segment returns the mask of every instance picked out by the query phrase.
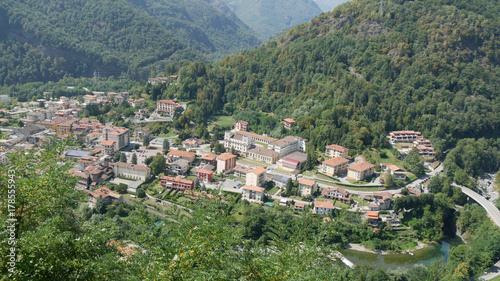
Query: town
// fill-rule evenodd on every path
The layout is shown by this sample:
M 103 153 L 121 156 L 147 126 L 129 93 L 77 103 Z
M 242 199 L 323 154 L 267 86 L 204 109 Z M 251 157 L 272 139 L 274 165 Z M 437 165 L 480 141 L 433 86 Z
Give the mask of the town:
M 201 138 L 176 139 L 176 136 L 160 137 L 152 135 L 147 122 L 170 122 L 186 110 L 186 105 L 172 100 L 158 100 L 154 111 L 148 112 L 144 98 L 131 98 L 127 92 L 93 92 L 82 97 L 50 99 L 20 104 L 10 110 L 2 109 L 2 147 L 1 162 L 7 162 L 6 153 L 18 149 L 30 150 L 41 146 L 52 138 L 70 139 L 78 143 L 61 155 L 62 159 L 75 162 L 71 175 L 79 179 L 76 188 L 88 193 L 90 207 L 94 207 L 100 197 L 107 205 L 116 200 L 140 200 L 147 196 L 148 201 L 159 202 L 165 205 L 175 197 L 175 204 L 183 205 L 192 201 L 193 195 L 207 194 L 208 189 L 223 199 L 223 193 L 236 194 L 243 200 L 271 208 L 276 207 L 290 208 L 297 212 L 310 212 L 323 216 L 331 215 L 335 209 L 345 209 L 357 213 L 377 231 L 380 224 L 387 221 L 396 231 L 401 226 L 397 215 L 392 210 L 392 199 L 399 197 L 418 195 L 424 191 L 424 184 L 429 178 L 429 174 L 439 168 L 431 142 L 416 131 L 394 131 L 387 134 L 387 139 L 399 157 L 384 155 L 386 162 L 370 163 L 361 155 L 349 155 L 350 149 L 336 144 L 330 144 L 320 154 L 321 162 L 311 170 L 304 169 L 309 156 L 306 152 L 307 139 L 290 135 L 280 139 L 252 133 L 248 121 L 237 120 L 217 143 L 218 150 Z M 100 107 L 107 105 L 116 106 L 125 103 L 136 110 L 129 120 L 129 128 L 102 123 L 89 117 L 79 118 L 82 112 L 96 105 Z M 403 169 L 401 159 L 413 150 L 425 161 L 427 174 L 416 175 Z M 166 83 L 177 80 L 178 76 L 149 78 L 149 84 Z M 281 125 L 288 132 L 296 124 L 292 118 L 284 118 Z M 9 97 L 2 97 L 2 102 L 11 103 Z M 11 124 L 19 125 L 13 128 Z

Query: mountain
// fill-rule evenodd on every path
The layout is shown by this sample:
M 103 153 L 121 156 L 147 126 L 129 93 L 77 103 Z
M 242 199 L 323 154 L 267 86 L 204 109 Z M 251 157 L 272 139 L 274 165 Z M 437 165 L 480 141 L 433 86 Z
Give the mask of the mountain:
M 35 81 L 56 81 L 65 76 L 90 76 L 97 71 L 102 76 L 118 76 L 125 74 L 132 79 L 143 79 L 152 73 L 164 70 L 167 63 L 185 60 L 202 60 L 208 57 L 216 57 L 250 48 L 260 43 L 259 39 L 226 7 L 216 1 L 192 0 L 183 1 L 177 0 L 101 0 L 91 1 L 87 0 L 67 1 L 59 0 L 44 2 L 31 0 L 21 1 L 6 0 L 0 3 L 0 86 Z
M 260 38 L 267 39 L 283 30 L 308 21 L 323 12 L 313 0 L 257 0 L 253 1 L 237 0 L 227 0 L 227 4 L 238 16 L 243 22 L 259 34 Z
M 412 1 L 385 1 L 381 12 L 379 0 L 366 0 L 346 3 L 303 24 L 293 28 L 279 39 L 257 49 L 229 56 L 218 63 L 205 66 L 206 72 L 196 65 L 181 69 L 182 80 L 190 85 L 181 85 L 183 96 L 197 99 L 192 116 L 199 116 L 201 122 L 216 112 L 222 112 L 251 122 L 252 130 L 278 136 L 283 133 L 277 123 L 280 119 L 292 118 L 297 121 L 293 133 L 308 139 L 310 145 L 322 149 L 326 144 L 335 143 L 360 151 L 369 147 L 379 147 L 385 143 L 386 132 L 394 130 L 417 130 L 432 141 L 438 156 L 462 138 L 483 138 L 494 140 L 500 137 L 500 50 L 499 5 L 489 1 L 478 0 Z M 195 85 L 203 76 L 205 84 Z
M 242 22 L 223 1 L 214 0 L 129 0 L 136 8 L 144 11 L 157 21 L 168 30 L 169 30 L 181 41 L 201 52 L 215 58 L 221 58 L 226 55 L 239 52 L 246 49 L 249 49 L 262 43 L 255 32 Z
M 322 11 L 326 12 L 331 11 L 337 6 L 346 2 L 348 1 L 346 0 L 314 0 L 321 9 Z

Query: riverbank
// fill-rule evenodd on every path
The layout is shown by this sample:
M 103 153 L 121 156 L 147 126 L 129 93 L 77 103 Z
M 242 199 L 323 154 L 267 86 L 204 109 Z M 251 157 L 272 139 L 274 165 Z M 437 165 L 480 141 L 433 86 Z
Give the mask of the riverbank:
M 371 250 L 360 244 L 355 244 L 349 243 L 344 246 L 345 249 L 348 249 L 356 251 L 370 253 L 380 255 L 404 254 L 412 253 L 419 250 L 423 249 L 429 246 L 428 244 L 420 243 L 422 242 L 417 242 L 418 244 L 415 250 L 406 250 L 402 252 L 391 252 L 380 250 Z

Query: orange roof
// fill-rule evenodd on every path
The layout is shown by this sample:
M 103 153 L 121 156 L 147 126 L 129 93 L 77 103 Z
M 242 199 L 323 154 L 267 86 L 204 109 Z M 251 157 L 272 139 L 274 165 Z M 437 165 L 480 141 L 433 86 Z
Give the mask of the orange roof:
M 215 160 L 217 156 L 215 154 L 209 153 L 204 155 L 200 158 L 203 160 L 207 160 L 211 161 Z
M 304 178 L 302 178 L 299 180 L 299 184 L 301 184 L 309 186 L 313 186 L 316 182 L 313 180 L 308 179 Z
M 212 174 L 213 174 L 213 171 L 205 169 L 199 169 L 195 172 L 197 173 Z
M 196 153 L 192 152 L 190 152 L 179 150 L 172 150 L 166 155 L 168 156 L 172 156 L 187 157 L 192 158 L 196 156 Z
M 326 146 L 326 148 L 339 151 L 345 152 L 349 151 L 349 149 L 339 145 L 334 144 Z
M 319 208 L 334 209 L 334 206 L 332 201 L 320 201 L 316 200 L 315 202 L 314 200 L 314 206 L 315 208 Z
M 176 105 L 178 104 L 172 100 L 160 100 L 156 102 L 158 103 L 162 103 Z
M 373 168 L 376 166 L 372 164 L 367 162 L 361 162 L 359 163 L 358 163 L 349 167 L 349 169 L 351 169 L 357 171 L 361 171 L 359 172 L 365 171 L 371 168 Z
M 259 175 L 266 172 L 266 169 L 263 167 L 260 166 L 252 170 L 252 172 L 258 175 Z
M 295 123 L 295 120 L 294 120 L 290 118 L 285 118 L 284 121 L 290 123 Z
M 329 159 L 322 162 L 323 163 L 330 166 L 338 166 L 349 162 L 349 160 L 342 157 L 335 157 L 330 159 Z
M 255 186 L 247 185 L 242 188 L 245 190 L 249 190 L 258 192 L 262 192 L 261 193 L 265 191 L 265 188 Z
M 99 143 L 102 145 L 109 146 L 113 145 L 117 142 L 112 141 L 104 140 Z
M 297 207 L 299 207 L 304 208 L 306 204 L 305 203 L 295 202 L 295 204 L 293 204 Z
M 102 188 L 95 190 L 89 193 L 92 197 L 96 198 L 101 197 L 103 198 L 110 197 L 118 199 L 122 196 L 112 191 L 108 188 L 106 187 L 102 187 Z
M 220 160 L 224 160 L 226 161 L 233 158 L 237 158 L 235 157 L 237 156 L 229 153 L 223 153 L 216 158 Z
M 367 218 L 370 219 L 379 219 L 379 217 L 378 212 L 374 211 L 367 211 Z

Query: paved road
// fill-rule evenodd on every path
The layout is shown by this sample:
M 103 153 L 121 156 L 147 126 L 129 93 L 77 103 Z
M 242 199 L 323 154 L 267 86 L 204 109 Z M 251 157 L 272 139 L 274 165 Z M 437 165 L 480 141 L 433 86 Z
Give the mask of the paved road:
M 499 210 L 490 202 L 487 199 L 475 192 L 466 187 L 454 184 L 451 185 L 454 186 L 461 188 L 462 192 L 464 193 L 469 197 L 473 199 L 485 209 L 489 215 L 496 225 L 500 226 L 500 210 Z
M 474 200 L 484 208 L 487 212 L 490 217 L 496 225 L 500 227 L 500 211 L 490 202 L 485 198 L 477 193 L 464 186 L 457 185 L 453 183 L 452 186 L 461 188 L 462 192 Z M 500 260 L 496 264 L 489 269 L 487 274 L 480 278 L 486 280 L 491 280 L 495 278 L 500 276 Z

